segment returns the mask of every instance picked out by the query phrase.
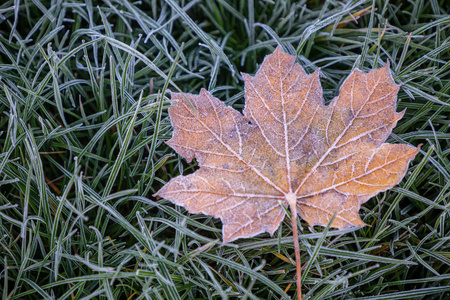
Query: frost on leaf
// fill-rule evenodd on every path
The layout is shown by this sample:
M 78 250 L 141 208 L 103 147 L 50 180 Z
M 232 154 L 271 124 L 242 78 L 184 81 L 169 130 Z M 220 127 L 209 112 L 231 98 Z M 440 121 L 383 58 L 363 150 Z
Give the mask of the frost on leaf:
M 279 46 L 274 53 L 266 57 L 260 69 L 254 77 L 244 74 L 246 104 L 243 115 L 202 89 L 199 95 L 172 93 L 173 105 L 169 111 L 174 130 L 173 137 L 167 143 L 189 162 L 195 157 L 200 167 L 196 172 L 187 176 L 178 176 L 169 182 L 156 194 L 186 208 L 190 213 L 202 213 L 221 218 L 223 225 L 223 238 L 225 242 L 266 232 L 273 234 L 285 216 L 284 207 L 295 202 L 299 215 L 311 225 L 326 225 L 336 211 L 337 214 L 331 226 L 342 229 L 352 226 L 364 225 L 358 214 L 360 205 L 375 195 L 394 186 L 403 178 L 409 163 L 418 152 L 417 148 L 402 144 L 395 145 L 384 143 L 403 113 L 396 113 L 396 99 L 398 88 L 391 77 L 388 66 L 366 73 L 357 70 L 353 71 L 340 88 L 340 94 L 328 105 L 324 105 L 318 72 L 307 75 L 299 64 L 295 63 L 295 57 L 284 53 Z

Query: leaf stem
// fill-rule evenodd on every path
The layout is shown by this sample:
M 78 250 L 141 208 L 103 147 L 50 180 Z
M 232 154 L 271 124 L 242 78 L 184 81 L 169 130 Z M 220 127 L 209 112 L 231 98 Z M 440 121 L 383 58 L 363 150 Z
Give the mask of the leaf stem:
M 294 247 L 295 251 L 296 268 L 296 272 L 297 294 L 297 300 L 301 300 L 302 296 L 301 291 L 301 264 L 300 251 L 298 238 L 297 223 L 297 211 L 296 204 L 292 204 L 290 203 L 291 216 L 293 232 Z

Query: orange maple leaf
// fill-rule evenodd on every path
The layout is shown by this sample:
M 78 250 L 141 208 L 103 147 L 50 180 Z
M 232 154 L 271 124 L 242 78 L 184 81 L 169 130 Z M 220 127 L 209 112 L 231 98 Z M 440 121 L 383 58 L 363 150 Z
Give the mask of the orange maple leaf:
M 367 73 L 355 69 L 341 87 L 339 96 L 326 106 L 323 100 L 318 71 L 308 76 L 295 61 L 295 57 L 284 53 L 279 46 L 274 53 L 266 57 L 260 69 L 254 77 L 244 74 L 246 104 L 243 115 L 214 97 L 203 88 L 199 95 L 172 93 L 174 106 L 169 111 L 174 130 L 173 138 L 166 142 L 189 162 L 195 157 L 200 167 L 195 173 L 174 178 L 156 194 L 186 208 L 190 213 L 202 213 L 221 218 L 223 225 L 223 241 L 227 242 L 265 232 L 274 233 L 286 215 L 283 205 L 289 206 L 293 216 L 292 220 L 297 269 L 297 297 L 301 300 L 301 269 L 296 220 L 297 213 L 311 225 L 326 225 L 335 216 L 331 226 L 341 229 L 353 226 L 364 225 L 358 214 L 361 205 L 373 196 L 394 186 L 403 178 L 409 163 L 420 149 L 404 144 L 395 145 L 384 143 L 404 112 L 396 113 L 396 98 L 398 89 L 389 72 L 389 65 Z
M 388 64 L 383 68 L 364 73 L 357 69 L 346 79 L 340 90 L 340 95 L 326 107 L 323 100 L 318 71 L 308 76 L 295 61 L 295 57 L 284 53 L 279 46 L 274 53 L 266 57 L 260 69 L 254 77 L 244 74 L 246 104 L 243 115 L 202 89 L 199 95 L 172 93 L 174 106 L 169 111 L 174 130 L 173 138 L 166 142 L 189 162 L 195 157 L 200 167 L 194 174 L 174 178 L 156 194 L 186 208 L 192 213 L 202 213 L 221 218 L 223 225 L 223 241 L 227 242 L 265 232 L 273 233 L 286 215 L 281 204 L 288 205 L 295 202 L 298 213 L 311 225 L 326 225 L 336 211 L 336 217 L 331 226 L 341 229 L 364 224 L 358 216 L 359 206 L 373 196 L 394 186 L 403 178 L 409 162 L 418 153 L 418 149 L 404 144 L 391 145 L 384 142 L 405 112 L 395 113 L 398 88 L 391 77 Z

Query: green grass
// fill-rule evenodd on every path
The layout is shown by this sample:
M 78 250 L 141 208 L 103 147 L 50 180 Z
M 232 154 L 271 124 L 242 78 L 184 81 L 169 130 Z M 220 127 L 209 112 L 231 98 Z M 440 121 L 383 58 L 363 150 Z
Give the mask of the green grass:
M 0 292 L 3 299 L 287 299 L 295 294 L 295 268 L 291 225 L 287 217 L 273 237 L 265 234 L 223 245 L 220 220 L 203 215 L 191 215 L 186 210 L 152 196 L 166 182 L 178 174 L 192 172 L 196 167 L 176 155 L 164 142 L 171 137 L 172 129 L 167 113 L 171 101 L 167 90 L 198 93 L 202 86 L 236 109 L 243 109 L 243 72 L 254 74 L 265 55 L 271 53 L 278 43 L 291 54 L 297 54 L 300 63 L 309 74 L 319 67 L 326 102 L 337 95 L 340 85 L 355 67 L 367 71 L 390 62 L 395 80 L 400 85 L 398 110 L 407 111 L 388 141 L 422 146 L 408 173 L 399 186 L 375 197 L 364 205 L 359 214 L 368 225 L 361 229 L 339 230 L 309 227 L 300 220 L 304 299 L 450 299 L 450 75 L 450 6 L 447 0 L 375 1 L 270 1 L 224 0 L 208 1 L 46 0 L 5 0 L 0 5 Z

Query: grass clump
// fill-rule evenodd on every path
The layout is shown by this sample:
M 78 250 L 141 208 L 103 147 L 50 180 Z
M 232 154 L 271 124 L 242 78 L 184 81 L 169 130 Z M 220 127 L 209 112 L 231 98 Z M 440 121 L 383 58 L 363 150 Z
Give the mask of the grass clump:
M 449 204 L 450 192 L 449 131 L 450 99 L 449 6 L 445 0 L 417 1 L 210 1 L 64 1 L 9 1 L 0 5 L 0 291 L 3 299 L 287 299 L 295 293 L 292 230 L 287 219 L 273 237 L 263 235 L 222 246 L 220 221 L 204 215 L 190 215 L 183 209 L 151 196 L 169 179 L 194 169 L 163 143 L 171 136 L 171 125 L 166 112 L 170 102 L 166 89 L 197 93 L 203 87 L 238 110 L 243 106 L 243 82 L 240 72 L 254 73 L 264 57 L 279 44 L 289 53 L 298 55 L 299 61 L 309 74 L 320 67 L 325 99 L 330 102 L 353 67 L 368 71 L 390 61 L 395 81 L 400 84 L 399 109 L 407 112 L 390 137 L 391 142 L 422 144 L 421 151 L 402 183 L 391 191 L 378 195 L 362 207 L 361 216 L 368 226 L 358 230 L 331 230 L 323 234 L 323 228 L 310 228 L 302 222 L 301 245 L 305 269 L 303 281 L 304 299 L 448 299 L 450 295 L 450 239 Z

